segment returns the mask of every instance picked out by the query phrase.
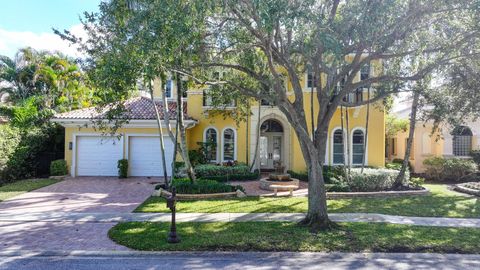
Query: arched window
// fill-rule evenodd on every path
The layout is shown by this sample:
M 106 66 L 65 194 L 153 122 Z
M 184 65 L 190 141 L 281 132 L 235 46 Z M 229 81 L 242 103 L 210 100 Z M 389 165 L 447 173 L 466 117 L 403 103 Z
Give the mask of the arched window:
M 223 131 L 223 161 L 231 161 L 235 160 L 235 150 L 236 152 L 235 145 L 235 133 L 233 129 L 229 128 L 228 128 Z
M 365 140 L 364 136 L 364 132 L 361 130 L 356 130 L 353 132 L 352 139 L 352 164 L 355 165 L 361 165 L 363 164 L 364 152 L 364 140 Z
M 468 156 L 471 154 L 472 146 L 472 138 L 473 134 L 470 128 L 469 128 L 465 126 L 459 126 L 454 129 L 452 133 L 453 137 L 453 154 L 456 156 Z
M 283 132 L 283 127 L 281 123 L 276 120 L 272 119 L 269 119 L 262 123 L 261 128 L 260 127 L 261 132 Z
M 217 160 L 217 131 L 213 128 L 209 128 L 205 131 L 204 142 L 205 154 L 208 161 L 212 162 L 216 162 Z
M 333 137 L 333 145 L 332 149 L 333 153 L 333 164 L 343 164 L 344 162 L 344 137 L 341 129 L 339 129 L 334 132 Z

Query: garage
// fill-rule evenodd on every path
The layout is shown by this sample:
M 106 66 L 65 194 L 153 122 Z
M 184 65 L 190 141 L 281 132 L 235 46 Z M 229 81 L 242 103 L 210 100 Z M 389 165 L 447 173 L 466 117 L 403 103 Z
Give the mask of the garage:
M 128 136 L 129 144 L 128 148 L 129 164 L 129 172 L 130 176 L 164 176 L 160 146 L 159 136 Z M 173 157 L 174 144 L 169 137 L 164 137 L 165 152 L 167 168 L 167 175 L 171 177 L 171 164 Z
M 77 151 L 76 158 L 76 170 L 78 176 L 117 176 L 118 174 L 117 164 L 119 160 L 123 158 L 123 139 L 115 137 L 95 136 L 77 136 L 76 141 L 76 147 Z

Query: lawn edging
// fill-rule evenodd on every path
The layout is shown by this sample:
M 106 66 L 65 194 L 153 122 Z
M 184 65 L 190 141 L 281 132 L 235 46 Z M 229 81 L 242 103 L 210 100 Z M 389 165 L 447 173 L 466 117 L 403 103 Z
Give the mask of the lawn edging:
M 473 189 L 460 185 L 455 185 L 453 189 L 456 191 L 464 193 L 471 195 L 478 196 L 480 196 L 480 190 Z
M 176 198 L 179 200 L 194 200 L 207 199 L 228 198 L 237 197 L 241 198 L 246 196 L 242 191 L 238 190 L 235 192 L 218 193 L 200 194 L 176 194 Z M 157 190 L 153 190 L 152 196 L 157 197 L 164 197 L 166 198 L 172 196 L 172 193 L 168 191 L 161 188 Z

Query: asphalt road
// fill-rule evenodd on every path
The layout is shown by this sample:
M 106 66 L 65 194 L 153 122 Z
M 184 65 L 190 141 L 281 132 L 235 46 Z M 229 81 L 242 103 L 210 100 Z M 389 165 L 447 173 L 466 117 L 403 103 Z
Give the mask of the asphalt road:
M 21 254 L 0 254 L 0 269 L 28 270 L 41 269 L 69 269 L 79 270 L 90 269 L 100 270 L 107 269 L 167 269 L 171 270 L 178 269 L 253 269 L 257 270 L 270 269 L 404 269 L 480 269 L 480 255 L 451 255 L 429 254 L 380 254 L 324 253 L 227 253 L 220 252 L 194 253 L 140 253 L 124 252 L 110 253 L 106 252 L 100 253 L 91 252 L 85 253 L 31 253 L 25 252 Z

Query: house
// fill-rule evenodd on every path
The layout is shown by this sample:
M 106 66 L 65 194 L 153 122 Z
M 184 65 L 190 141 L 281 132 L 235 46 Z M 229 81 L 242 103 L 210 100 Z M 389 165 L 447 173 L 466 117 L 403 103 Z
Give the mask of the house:
M 279 163 L 288 170 L 300 172 L 307 169 L 294 131 L 281 111 L 263 101 L 259 111 L 257 102 L 252 103 L 250 116 L 244 121 L 238 123 L 231 117 L 210 113 L 213 111 L 208 94 L 208 89 L 196 88 L 188 90 L 184 99 L 185 107 L 184 116 L 187 127 L 187 142 L 189 149 L 199 148 L 199 142 L 215 142 L 216 147 L 210 147 L 207 156 L 211 163 L 219 163 L 234 160 L 250 164 L 254 159 L 257 137 L 259 137 L 259 155 L 255 167 L 262 170 L 272 170 Z M 130 121 L 117 131 L 117 136 L 112 137 L 104 136 L 91 125 L 91 119 L 103 119 L 105 111 L 99 112 L 91 108 L 78 110 L 56 115 L 53 121 L 65 126 L 65 156 L 72 176 L 117 175 L 117 160 L 124 158 L 129 160 L 129 176 L 163 176 L 160 154 L 157 124 L 155 120 L 154 108 L 149 98 L 139 97 L 127 101 L 125 106 L 129 112 Z M 342 137 L 341 111 L 338 109 L 331 122 L 325 160 L 328 165 L 342 165 L 348 151 L 349 155 L 346 161 L 355 166 L 361 166 L 364 155 L 366 166 L 384 167 L 385 131 L 385 117 L 382 102 L 378 102 L 370 107 L 367 147 L 364 152 L 366 115 L 367 109 L 366 105 L 348 108 L 349 128 L 344 127 Z M 168 80 L 165 84 L 171 121 L 175 122 L 176 108 L 176 84 Z M 304 90 L 306 111 L 310 111 L 310 97 L 313 80 L 312 74 L 305 74 L 302 83 Z M 352 102 L 361 101 L 367 97 L 367 89 L 360 89 L 347 97 Z M 166 136 L 167 163 L 172 162 L 173 142 Z M 161 108 L 159 81 L 154 82 L 156 105 Z M 369 67 L 358 74 L 358 81 L 379 69 Z M 258 118 L 261 122 L 260 137 L 257 133 Z M 287 85 L 288 95 L 293 98 L 291 86 Z M 235 103 L 233 103 L 224 110 L 235 110 Z M 318 110 L 318 104 L 314 104 L 314 110 Z M 167 173 L 171 175 L 170 168 Z
M 426 170 L 422 162 L 429 157 L 462 158 L 470 158 L 472 150 L 480 150 L 480 121 L 466 121 L 462 126 L 454 127 L 444 123 L 434 130 L 434 125 L 432 121 L 425 122 L 421 121 L 416 122 L 410 158 L 410 163 L 415 173 L 422 173 Z M 404 132 L 400 132 L 393 138 L 389 139 L 387 152 L 390 159 L 403 159 L 406 148 L 406 142 L 408 138 L 408 131 Z M 406 119 L 410 118 L 411 104 L 411 100 L 407 99 L 398 103 L 392 112 L 396 117 Z

